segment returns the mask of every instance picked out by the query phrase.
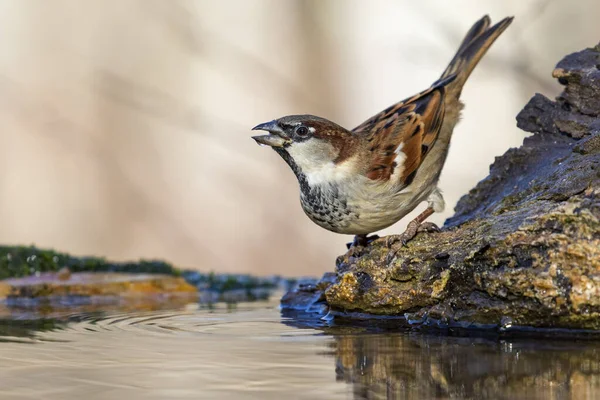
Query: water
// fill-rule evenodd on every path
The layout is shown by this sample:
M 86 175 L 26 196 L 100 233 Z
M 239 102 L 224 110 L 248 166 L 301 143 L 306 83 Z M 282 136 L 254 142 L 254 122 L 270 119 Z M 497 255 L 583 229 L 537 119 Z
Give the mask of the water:
M 392 333 L 370 328 L 333 327 L 311 321 L 300 321 L 281 315 L 276 301 L 240 304 L 236 307 L 218 305 L 211 309 L 195 304 L 162 304 L 159 310 L 133 311 L 127 308 L 70 310 L 69 308 L 0 310 L 4 318 L 0 323 L 0 399 L 388 399 L 502 398 L 507 399 L 591 399 L 600 397 L 600 342 L 590 340 L 506 339 L 495 337 L 457 337 L 401 332 Z

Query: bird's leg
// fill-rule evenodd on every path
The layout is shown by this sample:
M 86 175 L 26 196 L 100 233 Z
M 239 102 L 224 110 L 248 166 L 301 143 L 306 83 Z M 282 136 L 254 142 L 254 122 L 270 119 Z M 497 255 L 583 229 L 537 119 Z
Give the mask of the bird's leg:
M 429 207 L 425 210 L 409 223 L 404 233 L 400 235 L 390 235 L 385 238 L 387 247 L 389 247 L 396 242 L 400 241 L 404 246 L 418 234 L 416 233 L 425 231 L 430 232 L 438 232 L 439 228 L 434 224 L 430 222 L 424 222 L 428 217 L 434 213 L 434 209 L 431 207 Z
M 362 246 L 366 246 L 370 243 L 377 239 L 380 239 L 378 235 L 367 236 L 367 234 L 359 234 L 354 237 L 353 242 L 349 243 L 346 244 L 348 249 L 352 247 Z

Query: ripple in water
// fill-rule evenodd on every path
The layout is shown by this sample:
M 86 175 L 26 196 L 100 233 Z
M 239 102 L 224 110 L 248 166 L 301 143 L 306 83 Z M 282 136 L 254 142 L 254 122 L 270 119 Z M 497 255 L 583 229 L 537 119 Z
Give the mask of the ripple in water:
M 12 330 L 0 330 L 0 337 L 15 339 L 1 343 L 0 381 L 11 383 L 0 387 L 0 398 L 99 399 L 125 398 L 186 399 L 282 399 L 373 399 L 509 398 L 513 399 L 594 398 L 600 394 L 600 343 L 596 341 L 518 339 L 440 336 L 406 332 L 374 331 L 368 327 L 330 326 L 329 321 L 312 322 L 282 317 L 275 302 L 239 305 L 235 307 L 219 305 L 211 309 L 194 304 L 172 309 L 133 311 L 111 310 L 60 314 L 60 318 L 32 321 L 13 319 Z

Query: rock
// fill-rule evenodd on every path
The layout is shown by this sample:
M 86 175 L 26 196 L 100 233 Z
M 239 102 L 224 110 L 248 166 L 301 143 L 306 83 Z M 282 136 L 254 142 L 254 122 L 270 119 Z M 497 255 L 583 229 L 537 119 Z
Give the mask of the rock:
M 331 283 L 335 282 L 336 275 L 333 273 L 325 273 L 320 281 L 307 278 L 299 281 L 282 297 L 281 302 L 283 308 L 301 311 L 321 310 L 325 300 L 324 291 Z
M 552 74 L 561 84 L 565 85 L 565 89 L 559 100 L 574 108 L 579 114 L 588 115 L 596 117 L 600 114 L 600 60 L 597 55 L 600 51 L 600 44 L 592 49 L 588 49 L 566 56 L 563 60 L 559 62 Z
M 0 299 L 10 296 L 14 298 L 26 296 L 43 297 L 46 290 L 52 296 L 68 296 L 80 290 L 84 293 L 103 290 L 114 291 L 117 296 L 146 289 L 153 293 L 160 292 L 159 283 L 177 282 L 180 288 L 173 291 L 179 292 L 181 288 L 194 288 L 194 292 L 201 291 L 200 302 L 230 302 L 263 300 L 268 299 L 275 291 L 289 288 L 289 280 L 279 276 L 259 277 L 243 274 L 226 274 L 204 273 L 192 270 L 180 270 L 163 261 L 112 262 L 99 257 L 75 257 L 68 254 L 39 248 L 32 246 L 0 246 L 0 279 L 15 278 L 25 278 L 23 288 L 16 289 L 12 286 L 0 286 Z M 128 279 L 132 279 L 131 285 L 119 281 Z M 55 281 L 63 281 L 69 285 L 57 285 Z M 184 279 L 167 279 L 165 274 L 173 278 L 180 276 Z M 45 286 L 38 283 L 45 279 Z M 88 271 L 93 274 L 81 274 Z M 103 278 L 108 281 L 100 283 Z
M 566 88 L 554 102 L 537 93 L 517 117 L 518 127 L 533 133 L 519 149 L 511 149 L 495 161 L 488 176 L 458 202 L 454 216 L 447 220 L 441 233 L 421 233 L 404 248 L 399 244 L 390 249 L 380 241 L 352 249 L 337 260 L 335 280 L 326 279 L 305 289 L 297 288 L 294 297 L 322 298 L 334 318 L 398 318 L 398 323 L 444 327 L 514 329 L 522 326 L 542 328 L 560 328 L 600 330 L 600 72 L 600 46 L 568 56 L 558 64 L 554 74 Z M 292 308 L 296 305 L 288 293 L 282 302 L 282 307 Z
M 12 289 L 11 286 L 6 283 L 2 282 L 0 282 L 0 299 L 4 299 L 10 294 Z
M 69 268 L 67 267 L 62 267 L 57 273 L 57 278 L 60 280 L 69 280 L 71 276 L 71 272 Z
M 0 282 L 0 294 L 4 294 L 4 297 L 15 300 L 21 298 L 32 299 L 66 297 L 78 297 L 107 296 L 130 297 L 153 295 L 188 294 L 197 296 L 197 289 L 186 282 L 183 278 L 166 275 L 152 274 L 98 273 L 71 273 L 68 279 L 64 279 L 57 273 L 44 273 L 22 278 L 11 278 Z

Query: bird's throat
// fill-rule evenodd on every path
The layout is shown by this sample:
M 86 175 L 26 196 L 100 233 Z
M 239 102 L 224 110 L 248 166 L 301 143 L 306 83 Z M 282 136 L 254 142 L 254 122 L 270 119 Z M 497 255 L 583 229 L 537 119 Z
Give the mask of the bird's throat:
M 285 148 L 273 148 L 274 151 L 277 152 L 288 165 L 296 176 L 300 186 L 301 193 L 308 195 L 311 190 L 306 176 Z

